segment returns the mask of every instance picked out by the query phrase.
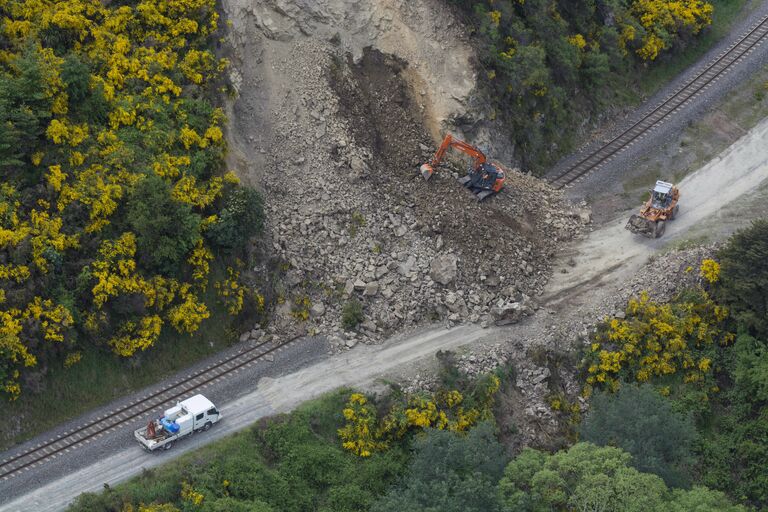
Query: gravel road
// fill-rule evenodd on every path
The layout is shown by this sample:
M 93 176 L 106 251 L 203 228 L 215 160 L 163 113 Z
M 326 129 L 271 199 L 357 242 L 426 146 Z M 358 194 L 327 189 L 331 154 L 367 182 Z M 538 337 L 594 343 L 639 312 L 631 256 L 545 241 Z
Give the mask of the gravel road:
M 560 268 L 556 269 L 548 289 L 547 302 L 553 304 L 570 295 L 572 291 L 603 286 L 607 283 L 624 279 L 635 272 L 652 254 L 678 241 L 694 228 L 706 228 L 714 236 L 719 230 L 715 216 L 743 196 L 748 197 L 760 187 L 768 177 L 768 122 L 766 118 L 743 137 L 702 168 L 686 177 L 678 185 L 681 191 L 679 216 L 673 221 L 667 223 L 665 235 L 659 239 L 648 239 L 641 236 L 631 236 L 624 228 L 628 218 L 635 210 L 623 212 L 594 232 L 583 242 L 564 254 Z M 566 261 L 575 261 L 575 268 L 570 269 Z M 745 225 L 750 219 L 744 218 Z M 560 269 L 567 270 L 564 274 Z

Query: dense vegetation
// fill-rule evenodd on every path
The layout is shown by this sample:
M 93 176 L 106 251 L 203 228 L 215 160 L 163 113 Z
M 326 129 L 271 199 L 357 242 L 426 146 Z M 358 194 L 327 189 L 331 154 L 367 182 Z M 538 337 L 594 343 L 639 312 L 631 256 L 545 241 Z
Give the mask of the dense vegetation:
M 731 505 L 723 494 L 700 486 L 687 490 L 668 488 L 658 476 L 639 472 L 630 466 L 631 456 L 616 448 L 600 448 L 584 442 L 553 455 L 528 449 L 511 461 L 496 438 L 493 423 L 481 422 L 465 433 L 430 428 L 399 439 L 385 450 L 362 457 L 342 448 L 336 432 L 347 421 L 341 412 L 347 393 L 340 392 L 305 405 L 290 415 L 271 420 L 262 425 L 193 454 L 187 455 L 160 469 L 147 471 L 136 479 L 97 495 L 83 495 L 69 508 L 70 512 L 171 512 L 186 511 L 219 512 L 365 511 L 384 512 L 420 511 L 463 512 L 501 512 L 593 510 L 599 504 L 605 512 L 646 511 L 740 512 L 744 508 Z
M 703 283 L 701 289 L 684 291 L 670 304 L 657 304 L 647 298 L 629 302 L 625 320 L 612 320 L 604 325 L 586 358 L 587 393 L 594 387 L 620 391 L 596 396 L 590 413 L 581 428 L 585 439 L 621 447 L 633 454 L 635 466 L 663 477 L 667 482 L 700 484 L 726 492 L 735 499 L 760 508 L 768 507 L 768 387 L 768 324 L 766 316 L 768 297 L 768 221 L 762 220 L 733 236 L 719 252 L 717 260 L 705 260 L 700 271 Z M 638 381 L 650 384 L 651 388 L 633 388 Z
M 597 510 L 610 511 L 744 511 L 768 506 L 768 416 L 768 325 L 765 321 L 768 282 L 768 221 L 761 221 L 733 236 L 716 257 L 686 271 L 699 273 L 699 286 L 682 292 L 669 304 L 658 304 L 646 295 L 629 302 L 625 318 L 605 321 L 583 356 L 583 394 L 590 398 L 590 408 L 576 429 L 580 440 L 555 454 L 528 448 L 512 457 L 500 442 L 495 422 L 505 414 L 498 397 L 515 378 L 511 368 L 469 382 L 443 356 L 442 388 L 432 394 L 408 395 L 396 390 L 381 398 L 341 391 L 304 406 L 290 415 L 272 419 L 244 433 L 99 495 L 83 495 L 70 510 L 128 512 L 317 510 L 390 512 L 411 511 L 501 512 Z
M 261 205 L 258 195 L 239 186 L 233 174 L 224 172 L 223 112 L 215 106 L 221 85 L 218 75 L 227 64 L 208 50 L 217 34 L 218 17 L 213 0 L 160 0 L 101 2 L 94 0 L 8 0 L 0 5 L 0 276 L 0 394 L 13 399 L 51 367 L 72 366 L 95 350 L 109 350 L 125 358 L 152 347 L 168 330 L 187 335 L 213 314 L 237 314 L 251 294 L 240 282 L 239 258 L 246 240 L 260 229 Z
M 650 65 L 663 53 L 683 47 L 712 22 L 713 5 L 705 0 L 586 0 L 577 2 L 569 0 L 452 0 L 463 13 L 468 23 L 475 28 L 476 39 L 481 48 L 481 61 L 485 76 L 483 82 L 496 110 L 494 114 L 507 123 L 519 157 L 525 167 L 541 171 L 571 149 L 574 141 L 571 134 L 593 115 L 611 105 L 626 103 L 630 93 L 622 78 Z

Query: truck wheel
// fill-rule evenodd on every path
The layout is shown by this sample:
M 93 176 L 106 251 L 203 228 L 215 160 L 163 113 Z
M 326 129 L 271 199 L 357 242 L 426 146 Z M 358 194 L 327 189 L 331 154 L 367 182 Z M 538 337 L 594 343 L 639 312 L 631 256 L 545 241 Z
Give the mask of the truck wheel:
M 679 209 L 679 205 L 676 205 L 673 210 L 670 217 L 670 220 L 674 220 L 678 215 Z
M 656 224 L 654 231 L 654 236 L 655 238 L 659 238 L 664 234 L 665 230 L 665 221 L 658 221 Z
M 163 449 L 166 450 L 166 451 L 171 449 L 173 445 L 173 442 L 169 442 L 163 446 Z
M 206 422 L 202 428 L 203 431 L 207 431 L 211 428 L 212 424 L 211 422 Z

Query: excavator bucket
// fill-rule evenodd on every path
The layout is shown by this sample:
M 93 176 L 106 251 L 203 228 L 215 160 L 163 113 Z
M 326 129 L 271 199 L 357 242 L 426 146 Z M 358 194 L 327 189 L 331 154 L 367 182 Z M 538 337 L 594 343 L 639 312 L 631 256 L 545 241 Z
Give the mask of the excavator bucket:
M 420 171 L 425 180 L 429 180 L 431 177 L 434 171 L 433 167 L 429 164 L 424 164 L 420 166 Z
M 636 234 L 640 234 L 649 238 L 659 238 L 664 232 L 665 228 L 664 221 L 652 221 L 645 218 L 640 215 L 634 214 L 630 218 L 625 228 Z

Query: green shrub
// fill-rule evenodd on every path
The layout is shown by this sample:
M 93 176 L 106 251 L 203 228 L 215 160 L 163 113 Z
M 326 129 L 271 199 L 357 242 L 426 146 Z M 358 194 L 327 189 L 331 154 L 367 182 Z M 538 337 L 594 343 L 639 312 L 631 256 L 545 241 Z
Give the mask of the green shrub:
M 639 472 L 630 466 L 631 456 L 618 448 L 608 447 L 598 447 L 589 443 L 578 443 L 568 450 L 552 454 L 526 449 L 508 465 L 499 484 L 499 492 L 506 511 L 522 512 L 592 510 L 607 512 L 659 512 L 672 510 L 677 511 L 718 512 L 746 512 L 745 508 L 738 505 L 732 505 L 723 494 L 698 487 L 691 490 L 670 490 L 658 476 Z
M 137 247 L 140 261 L 145 267 L 159 272 L 165 275 L 177 275 L 181 263 L 199 238 L 200 216 L 192 212 L 190 205 L 176 201 L 171 196 L 171 188 L 163 179 L 155 175 L 148 175 L 139 181 L 128 201 L 128 223 L 137 236 Z
M 650 386 L 623 385 L 617 393 L 600 393 L 594 396 L 590 405 L 590 410 L 580 428 L 580 433 L 583 439 L 598 445 L 619 447 L 632 455 L 632 466 L 641 471 L 655 474 L 663 478 L 667 485 L 675 487 L 686 487 L 689 483 L 688 473 L 692 462 L 692 445 L 697 435 L 692 419 L 673 411 L 670 401 L 664 398 Z
M 225 198 L 224 205 L 216 222 L 207 230 L 207 235 L 213 243 L 223 249 L 230 250 L 243 246 L 249 238 L 262 232 L 264 219 L 263 202 L 258 192 L 252 189 L 238 186 L 229 192 Z
M 749 333 L 763 339 L 768 339 L 768 218 L 753 222 L 752 227 L 736 232 L 718 254 L 721 266 L 720 280 L 717 287 L 717 291 L 722 301 L 732 309 L 741 326 L 749 331 Z
M 496 491 L 496 485 L 507 461 L 503 448 L 496 439 L 493 426 L 488 423 L 481 423 L 465 435 L 441 430 L 428 430 L 425 435 L 416 439 L 413 459 L 408 473 L 403 479 L 401 484 L 393 489 L 372 507 L 372 512 L 429 511 L 454 512 L 493 512 L 501 510 Z
M 353 329 L 364 320 L 364 316 L 362 304 L 358 300 L 354 298 L 346 302 L 342 310 L 342 325 L 347 329 Z

